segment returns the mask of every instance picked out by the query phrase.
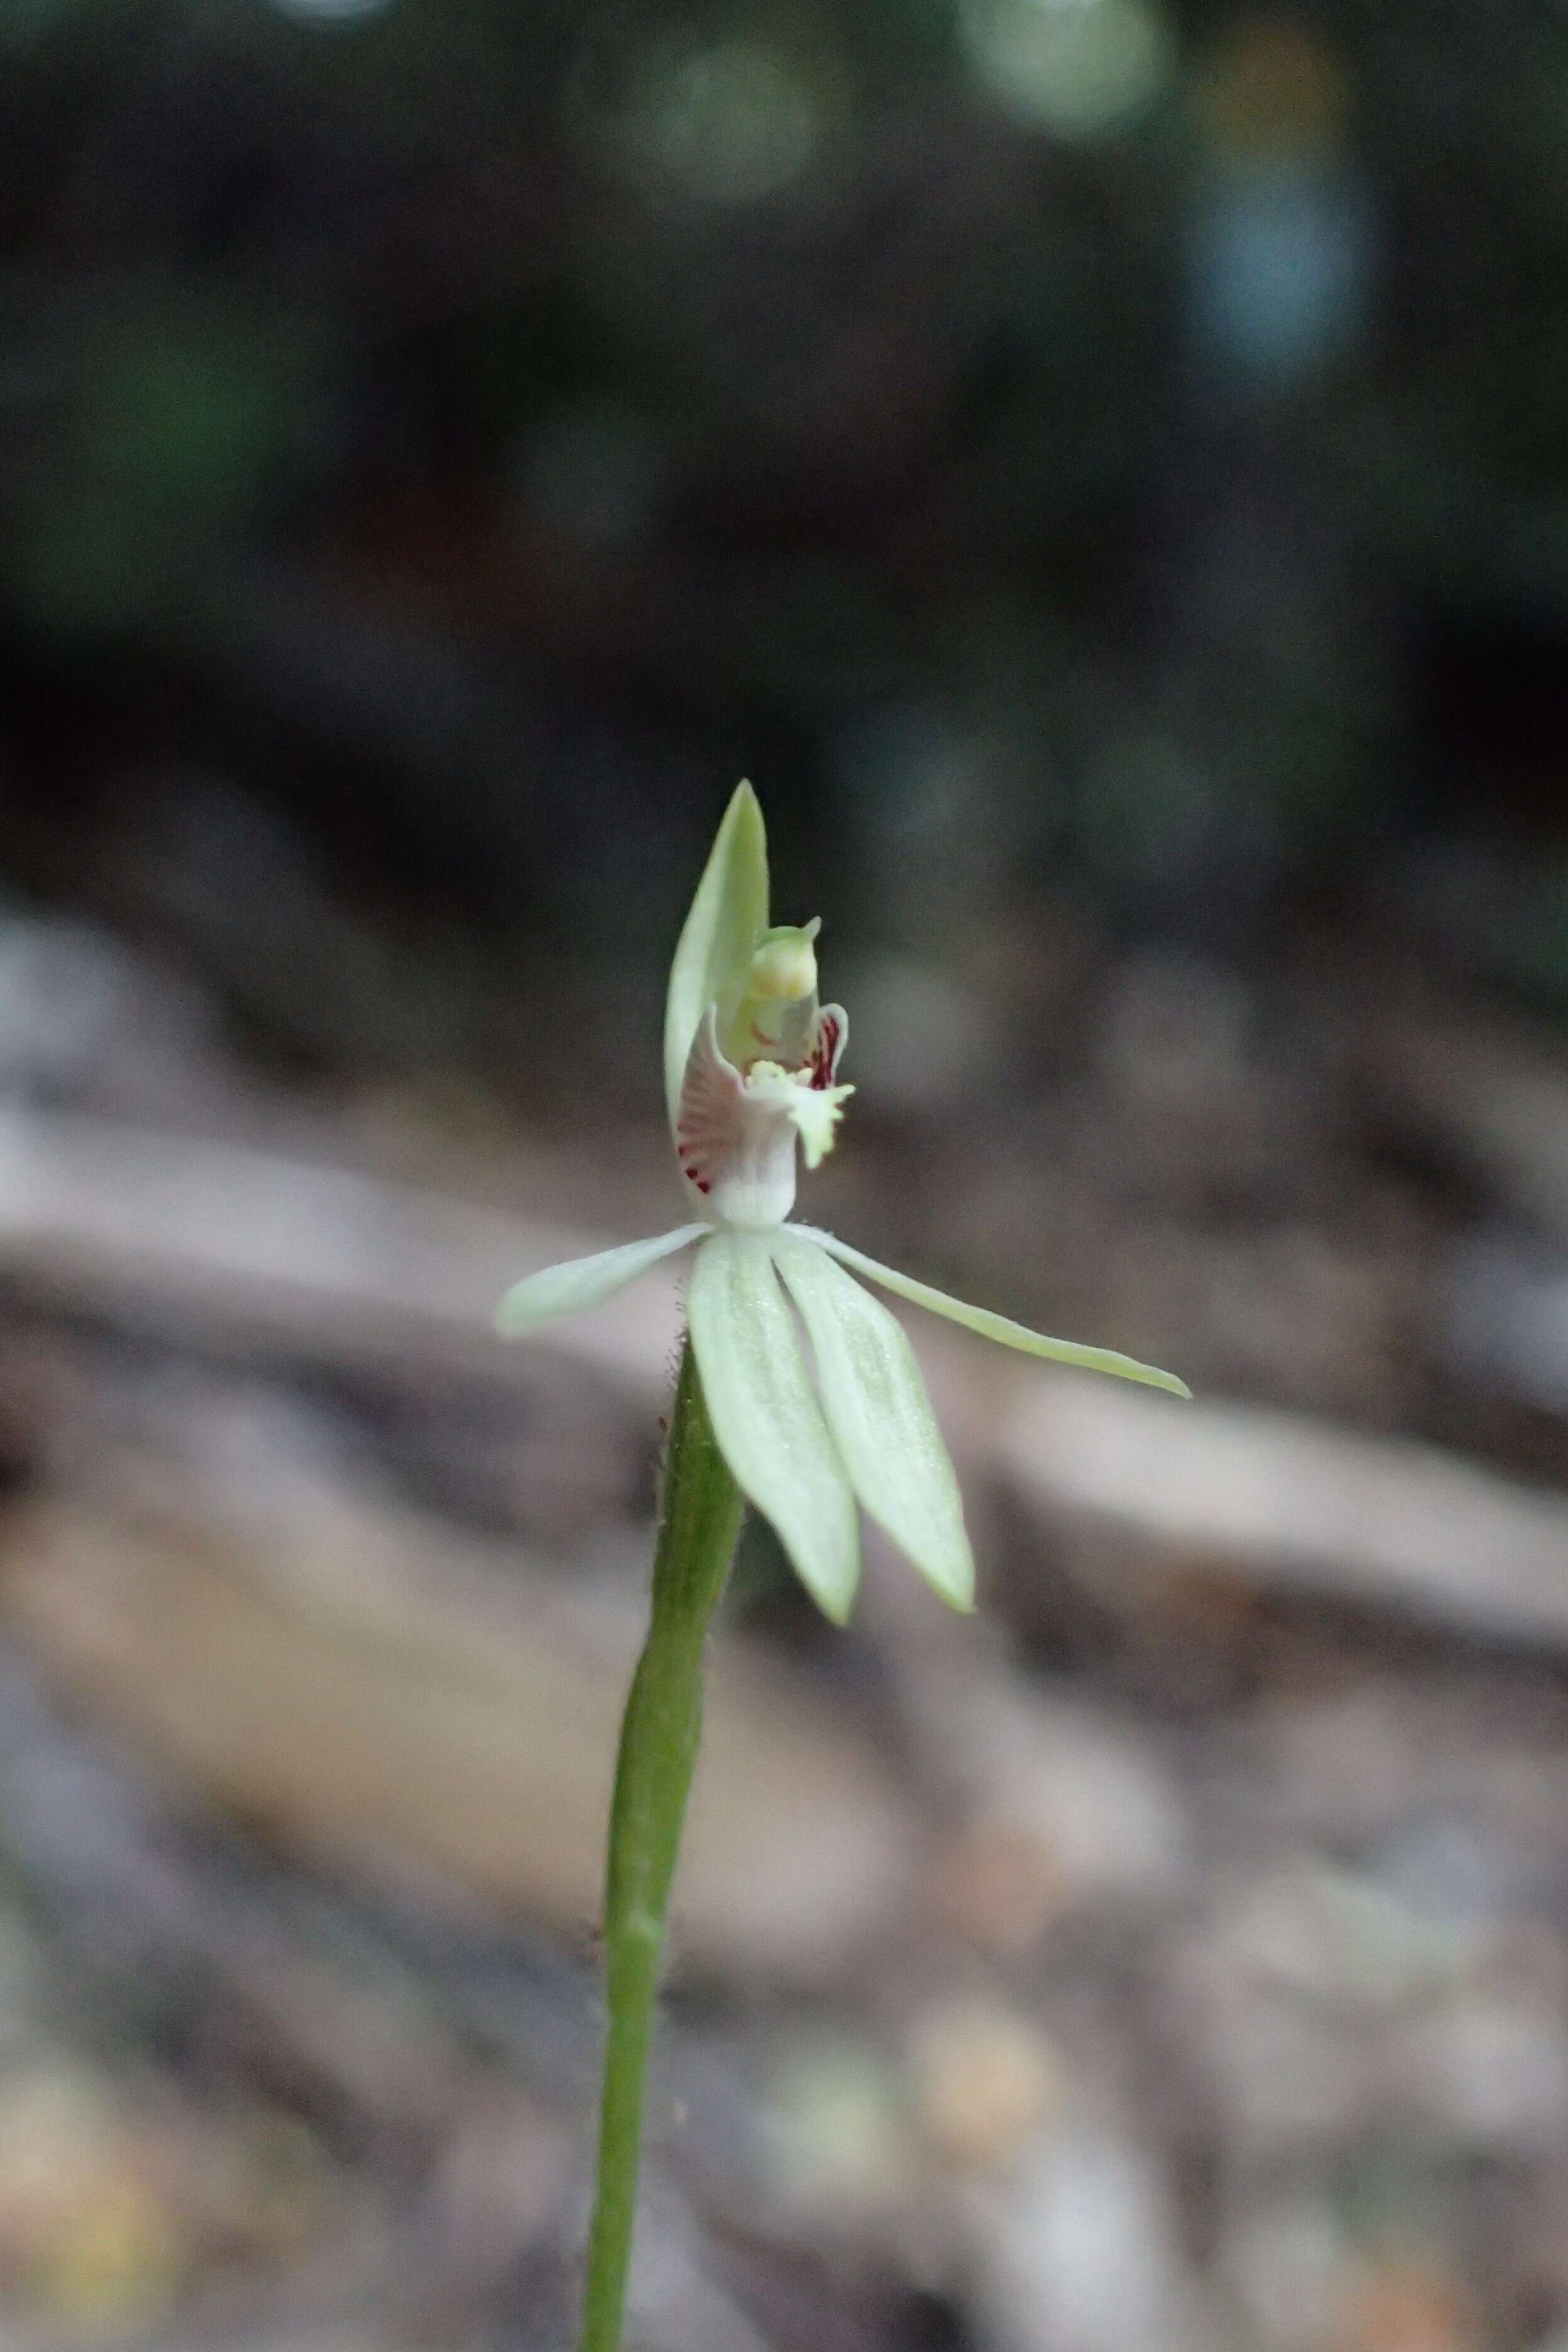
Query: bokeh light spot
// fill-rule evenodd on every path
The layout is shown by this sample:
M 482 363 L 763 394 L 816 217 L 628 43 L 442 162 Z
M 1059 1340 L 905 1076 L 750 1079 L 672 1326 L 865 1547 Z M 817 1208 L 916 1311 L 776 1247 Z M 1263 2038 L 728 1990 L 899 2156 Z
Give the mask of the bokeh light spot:
M 1094 138 L 1129 125 L 1147 111 L 1174 74 L 1175 39 L 1166 17 L 1148 0 L 965 0 L 962 26 L 975 73 L 1011 112 L 1066 137 Z
M 799 177 L 816 152 L 822 127 L 818 100 L 794 65 L 763 42 L 734 37 L 700 48 L 656 52 L 647 59 L 623 119 L 623 143 L 629 159 L 646 172 L 703 201 L 722 205 L 752 203 L 777 192 Z
M 1337 149 L 1342 139 L 1351 101 L 1350 89 L 1342 62 L 1311 28 L 1286 19 L 1247 19 L 1230 27 L 1202 61 L 1194 83 L 1194 109 L 1214 152 L 1222 159 L 1254 161 L 1318 156 Z
M 328 28 L 351 26 L 382 14 L 390 4 L 390 0 L 271 0 L 279 14 L 292 21 Z
M 1364 327 L 1372 295 L 1374 261 L 1373 228 L 1357 187 L 1334 175 L 1285 164 L 1232 173 L 1218 181 L 1197 210 L 1190 236 L 1191 288 L 1194 327 L 1201 350 L 1228 373 L 1260 385 L 1297 383 L 1352 346 Z

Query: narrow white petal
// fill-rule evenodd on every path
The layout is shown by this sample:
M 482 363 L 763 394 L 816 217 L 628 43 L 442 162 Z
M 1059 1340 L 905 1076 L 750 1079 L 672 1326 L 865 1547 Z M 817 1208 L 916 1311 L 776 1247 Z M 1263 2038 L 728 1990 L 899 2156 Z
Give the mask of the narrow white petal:
M 1178 1377 L 1118 1352 L 1047 1337 L 992 1311 L 972 1306 L 872 1259 L 827 1233 L 797 1226 L 789 1230 L 806 1234 L 842 1262 L 889 1291 L 991 1339 L 1030 1355 L 1149 1385 L 1185 1399 L 1192 1393 Z
M 672 963 L 667 1000 L 664 1054 L 668 1111 L 674 1129 L 688 1057 L 705 1010 L 717 999 L 725 982 L 744 966 L 768 925 L 769 894 L 765 828 L 752 786 L 742 782 L 731 799 L 680 935 Z
M 841 1624 L 849 1613 L 859 1574 L 858 1535 L 853 1495 L 807 1377 L 800 1337 L 781 1289 L 765 1236 L 723 1231 L 706 1239 L 697 1255 L 688 1299 L 690 1329 L 710 1415 L 720 1446 L 741 1488 L 774 1528 L 800 1578 L 827 1615 Z
M 545 1268 L 521 1280 L 506 1293 L 496 1311 L 496 1326 L 503 1337 L 518 1337 L 546 1322 L 595 1307 L 637 1277 L 662 1258 L 689 1244 L 710 1230 L 705 1224 L 691 1223 L 657 1236 Z
M 782 1232 L 773 1238 L 773 1257 L 810 1338 L 828 1425 L 860 1504 L 903 1550 L 942 1598 L 961 1611 L 973 1606 L 973 1566 L 957 1482 L 909 1340 L 893 1317 L 817 1244 L 798 1232 Z

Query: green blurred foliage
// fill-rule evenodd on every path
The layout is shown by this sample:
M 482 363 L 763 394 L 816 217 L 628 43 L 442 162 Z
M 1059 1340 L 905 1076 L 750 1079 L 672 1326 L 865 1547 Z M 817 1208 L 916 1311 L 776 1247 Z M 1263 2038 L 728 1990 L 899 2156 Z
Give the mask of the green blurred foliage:
M 160 292 L 86 321 L 53 343 L 48 430 L 23 494 L 18 525 L 1 558 L 7 587 L 34 620 L 60 630 L 116 632 L 157 625 L 245 533 L 265 530 L 291 475 L 298 472 L 320 399 L 309 331 L 286 313 L 268 315 L 234 299 Z
M 0 207 L 0 590 L 22 664 L 100 679 L 108 645 L 202 703 L 202 751 L 244 774 L 258 714 L 285 758 L 293 810 L 331 829 L 345 797 L 384 813 L 388 845 L 510 893 L 582 904 L 609 830 L 632 824 L 635 861 L 677 862 L 724 777 L 744 765 L 875 830 L 914 779 L 873 774 L 866 742 L 901 743 L 921 710 L 971 748 L 973 816 L 1015 858 L 1161 922 L 1249 925 L 1301 880 L 1352 870 L 1367 842 L 1448 825 L 1562 855 L 1561 798 L 1511 715 L 1513 666 L 1552 670 L 1568 614 L 1568 10 L 1492 0 L 1235 7 L 1149 0 L 773 0 L 500 5 L 499 0 L 5 0 Z M 583 775 L 607 782 L 597 825 L 584 814 Z

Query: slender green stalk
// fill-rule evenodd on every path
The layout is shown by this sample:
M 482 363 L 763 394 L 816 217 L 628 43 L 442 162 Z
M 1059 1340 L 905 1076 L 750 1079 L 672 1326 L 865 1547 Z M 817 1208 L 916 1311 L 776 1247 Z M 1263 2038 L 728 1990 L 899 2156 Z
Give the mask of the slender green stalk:
M 700 1730 L 702 1660 L 706 1633 L 728 1574 L 743 1508 L 742 1496 L 714 1439 L 689 1338 L 683 1349 L 668 1433 L 654 1564 L 650 1628 L 628 1695 L 623 1719 L 609 1829 L 605 1927 L 607 2017 L 595 2191 L 579 2352 L 619 2352 L 634 2222 L 645 2083 L 668 1902 Z

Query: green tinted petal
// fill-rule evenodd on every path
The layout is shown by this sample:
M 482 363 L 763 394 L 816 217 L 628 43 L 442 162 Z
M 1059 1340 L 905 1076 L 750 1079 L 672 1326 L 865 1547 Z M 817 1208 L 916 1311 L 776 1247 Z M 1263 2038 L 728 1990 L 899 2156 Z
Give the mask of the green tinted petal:
M 889 1311 L 839 1267 L 822 1247 L 800 1234 L 782 1232 L 771 1237 L 773 1256 L 811 1340 L 827 1423 L 859 1501 L 947 1602 L 963 1611 L 973 1606 L 973 1565 L 956 1479 L 908 1338 Z
M 726 982 L 745 966 L 768 924 L 769 898 L 765 828 L 756 796 L 749 782 L 742 782 L 731 796 L 679 940 L 671 969 L 667 1003 L 664 1047 L 667 1099 L 672 1129 L 676 1118 L 685 1066 L 701 1018 Z
M 848 1616 L 859 1575 L 858 1536 L 853 1495 L 807 1378 L 800 1337 L 779 1286 L 766 1236 L 721 1231 L 704 1242 L 697 1256 L 688 1297 L 690 1329 L 712 1427 L 737 1484 L 773 1526 L 800 1578 L 828 1616 L 841 1624 Z
M 844 1263 L 891 1292 L 999 1343 L 1034 1356 L 1148 1384 L 1185 1399 L 1192 1393 L 1178 1377 L 1115 1351 L 1049 1338 L 991 1311 L 972 1306 L 871 1259 L 831 1234 L 797 1227 L 791 1230 L 810 1233 L 821 1246 Z
M 502 1337 L 518 1337 L 546 1322 L 597 1306 L 663 1258 L 710 1231 L 707 1224 L 691 1223 L 660 1235 L 542 1269 L 515 1285 L 503 1297 L 496 1312 L 496 1325 Z

